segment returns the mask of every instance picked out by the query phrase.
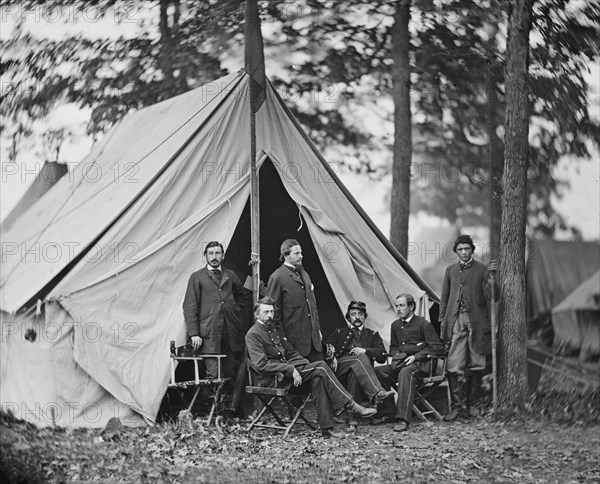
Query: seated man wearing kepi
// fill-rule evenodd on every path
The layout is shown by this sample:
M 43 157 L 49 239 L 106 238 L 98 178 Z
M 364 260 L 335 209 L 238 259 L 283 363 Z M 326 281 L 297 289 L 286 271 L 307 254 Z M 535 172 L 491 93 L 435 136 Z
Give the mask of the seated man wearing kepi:
M 348 327 L 337 329 L 325 339 L 326 344 L 334 346 L 334 355 L 331 365 L 338 380 L 344 384 L 355 400 L 361 402 L 365 395 L 369 402 L 377 404 L 387 397 L 392 396 L 395 392 L 384 390 L 373 368 L 373 360 L 383 364 L 386 360 L 384 343 L 379 333 L 363 326 L 367 317 L 366 303 L 358 301 L 351 301 L 347 309 L 346 318 L 348 322 Z
M 285 336 L 280 323 L 273 321 L 274 313 L 274 303 L 271 298 L 266 297 L 259 300 L 254 307 L 255 324 L 249 330 L 245 338 L 249 357 L 260 373 L 268 377 L 264 384 L 271 384 L 273 379 L 268 376 L 280 373 L 284 375 L 284 380 L 278 385 L 283 386 L 292 384 L 297 387 L 303 384 L 309 384 L 315 400 L 318 420 L 323 437 L 339 437 L 333 430 L 334 416 L 346 412 L 352 415 L 366 418 L 375 414 L 377 410 L 365 408 L 355 402 L 350 395 L 339 382 L 325 361 L 310 362 L 295 350 Z
M 375 370 L 384 388 L 390 389 L 393 384 L 398 384 L 398 394 L 395 419 L 396 423 L 393 430 L 399 432 L 406 431 L 411 419 L 413 402 L 418 381 L 429 373 L 431 362 L 428 356 L 441 356 L 444 352 L 444 346 L 431 324 L 423 318 L 414 314 L 416 305 L 412 295 L 405 293 L 399 295 L 395 301 L 395 308 L 400 318 L 394 321 L 391 326 L 390 351 L 392 358 L 391 364 L 376 367 Z M 380 410 L 380 414 L 386 415 L 385 402 Z

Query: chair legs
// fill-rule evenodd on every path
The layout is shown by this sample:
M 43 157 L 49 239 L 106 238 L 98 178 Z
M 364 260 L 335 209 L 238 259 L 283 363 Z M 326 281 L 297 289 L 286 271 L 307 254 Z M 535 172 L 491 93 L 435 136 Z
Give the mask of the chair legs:
M 256 398 L 260 401 L 263 406 L 259 413 L 252 420 L 247 429 L 249 431 L 256 427 L 278 430 L 284 430 L 283 436 L 286 437 L 297 422 L 300 419 L 310 427 L 315 430 L 317 427 L 311 420 L 307 418 L 304 412 L 305 407 L 311 395 L 301 395 L 298 406 L 292 402 L 292 398 L 298 398 L 298 395 L 263 395 L 255 392 Z M 289 411 L 291 418 L 282 418 L 273 407 L 278 400 L 285 404 L 285 413 Z M 272 416 L 276 423 L 268 423 L 263 421 L 264 417 L 267 412 Z

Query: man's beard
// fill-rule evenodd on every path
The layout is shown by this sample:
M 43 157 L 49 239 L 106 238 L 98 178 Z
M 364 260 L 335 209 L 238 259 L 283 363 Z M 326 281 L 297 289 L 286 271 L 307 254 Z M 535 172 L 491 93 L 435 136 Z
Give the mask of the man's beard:
M 273 323 L 273 318 L 268 318 L 263 321 L 263 323 L 266 325 L 272 325 Z
M 302 271 L 303 269 L 303 267 L 302 262 L 298 262 L 294 264 L 293 264 L 295 268 L 299 271 Z

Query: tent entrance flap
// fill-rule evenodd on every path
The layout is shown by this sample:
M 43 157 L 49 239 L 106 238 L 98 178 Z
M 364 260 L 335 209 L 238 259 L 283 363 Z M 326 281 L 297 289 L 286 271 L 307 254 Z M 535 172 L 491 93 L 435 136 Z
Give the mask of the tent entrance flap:
M 269 275 L 280 266 L 280 245 L 286 238 L 294 238 L 300 243 L 303 253 L 303 264 L 314 284 L 323 335 L 327 334 L 336 328 L 345 326 L 345 321 L 319 259 L 315 245 L 309 234 L 306 222 L 301 217 L 298 207 L 286 190 L 277 171 L 270 160 L 266 159 L 259 170 L 260 212 L 260 278 L 267 285 Z M 248 200 L 226 252 L 225 265 L 235 271 L 243 282 L 250 271 L 248 264 L 250 257 L 250 205 Z

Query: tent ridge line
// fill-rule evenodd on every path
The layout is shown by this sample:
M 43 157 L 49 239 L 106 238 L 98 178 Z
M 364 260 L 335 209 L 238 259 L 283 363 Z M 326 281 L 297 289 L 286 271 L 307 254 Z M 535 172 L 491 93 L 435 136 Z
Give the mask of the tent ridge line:
M 418 284 L 420 288 L 429 294 L 438 304 L 440 300 L 438 296 L 425 280 L 420 277 L 388 239 L 374 223 L 353 196 L 344 185 L 319 152 L 314 144 L 302 128 L 293 114 L 281 98 L 268 78 L 267 80 L 268 86 L 296 128 L 315 155 L 320 161 L 324 168 L 360 215 L 370 228 L 393 256 L 407 272 Z

